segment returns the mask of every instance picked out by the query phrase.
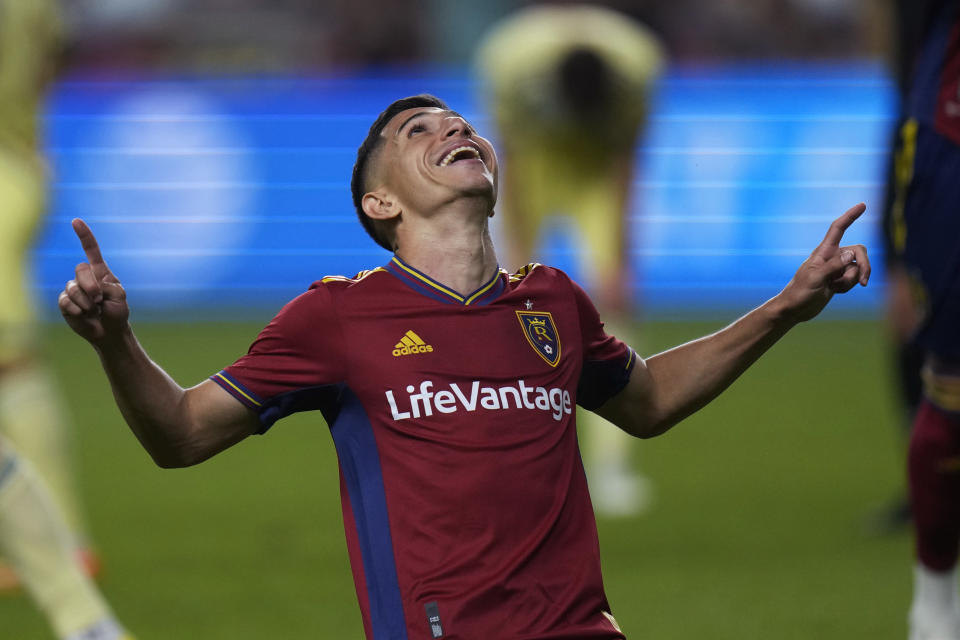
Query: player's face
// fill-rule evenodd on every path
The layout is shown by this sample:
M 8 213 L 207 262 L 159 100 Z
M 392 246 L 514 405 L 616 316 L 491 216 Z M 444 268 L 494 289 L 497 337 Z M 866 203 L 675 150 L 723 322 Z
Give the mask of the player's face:
M 475 196 L 488 198 L 491 212 L 496 199 L 497 189 L 497 162 L 494 150 L 489 141 L 478 135 L 462 117 L 452 111 L 436 108 L 413 108 L 399 113 L 385 127 L 382 134 L 386 139 L 383 152 L 384 174 L 390 188 L 396 190 L 402 199 L 420 210 L 428 210 L 458 197 Z

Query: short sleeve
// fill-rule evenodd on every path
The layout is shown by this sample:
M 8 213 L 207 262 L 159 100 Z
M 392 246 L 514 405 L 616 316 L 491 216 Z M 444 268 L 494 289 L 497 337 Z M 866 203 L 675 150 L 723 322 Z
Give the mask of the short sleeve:
M 210 378 L 240 401 L 258 413 L 265 432 L 277 420 L 294 412 L 319 409 L 327 415 L 334 410 L 340 387 L 345 377 L 345 361 L 342 355 L 343 343 L 339 321 L 329 292 L 322 284 L 289 302 L 260 333 L 246 354 Z
M 598 312 L 585 291 L 576 282 L 571 281 L 574 296 L 578 312 L 583 350 L 583 360 L 581 373 L 577 389 L 577 404 L 589 410 L 596 409 L 618 393 L 626 386 L 636 360 L 635 352 L 624 342 L 606 333 Z

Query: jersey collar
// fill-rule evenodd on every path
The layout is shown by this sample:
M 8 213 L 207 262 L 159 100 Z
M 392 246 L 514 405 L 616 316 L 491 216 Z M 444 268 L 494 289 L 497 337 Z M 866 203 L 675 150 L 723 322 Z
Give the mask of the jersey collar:
M 394 255 L 385 268 L 389 272 L 413 289 L 431 298 L 442 302 L 467 306 L 480 306 L 488 304 L 497 298 L 505 286 L 499 266 L 492 278 L 470 294 L 464 295 L 440 283 L 402 261 L 398 256 Z

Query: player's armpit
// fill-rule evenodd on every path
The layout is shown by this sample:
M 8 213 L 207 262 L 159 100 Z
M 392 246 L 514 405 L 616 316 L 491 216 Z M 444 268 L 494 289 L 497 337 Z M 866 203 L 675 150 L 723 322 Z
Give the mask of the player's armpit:
M 165 467 L 180 467 L 193 465 L 205 460 L 239 442 L 259 430 L 261 426 L 256 414 L 215 383 L 208 379 L 185 391 L 182 408 L 191 428 L 177 444 L 166 464 L 157 463 Z

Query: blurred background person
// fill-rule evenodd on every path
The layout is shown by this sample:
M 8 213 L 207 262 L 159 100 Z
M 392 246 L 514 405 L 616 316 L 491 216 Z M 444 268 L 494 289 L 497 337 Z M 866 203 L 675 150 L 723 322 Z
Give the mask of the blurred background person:
M 77 560 L 73 537 L 40 477 L 35 473 L 26 459 L 19 457 L 6 440 L 0 437 L 0 550 L 15 571 L 59 638 L 63 640 L 130 640 L 129 636 L 119 624 L 100 593 Z
M 896 248 L 895 233 L 899 233 L 893 222 L 894 205 L 905 181 L 909 180 L 909 175 L 898 176 L 898 171 L 910 172 L 911 166 L 898 161 L 894 152 L 906 117 L 899 115 L 894 125 L 881 224 L 881 237 L 884 250 L 886 278 L 886 321 L 891 347 L 891 358 L 895 394 L 902 410 L 897 422 L 905 449 L 910 437 L 911 428 L 922 396 L 921 369 L 924 357 L 923 351 L 914 339 L 920 320 L 920 315 L 914 302 L 915 290 L 901 251 Z M 892 1 L 891 40 L 892 45 L 891 68 L 895 83 L 898 113 L 902 114 L 906 104 L 914 61 L 922 39 L 926 9 L 925 4 L 904 0 Z M 911 520 L 909 500 L 905 490 L 870 518 L 869 530 L 882 534 L 899 532 L 908 527 Z
M 960 638 L 960 605 L 956 571 L 960 541 L 960 206 L 960 3 L 956 0 L 930 0 L 909 5 L 919 18 L 920 36 L 913 50 L 899 139 L 895 151 L 894 192 L 890 215 L 892 247 L 902 264 L 908 292 L 919 321 L 912 338 L 923 351 L 922 394 L 913 424 L 908 461 L 908 475 L 915 534 L 916 558 L 913 600 L 910 611 L 910 640 L 955 640 Z
M 38 327 L 28 286 L 28 250 L 46 207 L 48 169 L 40 154 L 39 114 L 60 53 L 60 18 L 53 0 L 0 0 L 0 207 L 0 300 L 0 413 L 0 459 L 0 552 L 5 563 L 0 567 L 0 588 L 13 589 L 22 582 L 47 618 L 59 638 L 74 640 L 115 640 L 127 636 L 86 574 L 95 572 L 97 565 L 84 531 L 72 472 L 66 427 L 58 391 L 40 355 Z
M 581 254 L 580 276 L 604 317 L 608 331 L 636 344 L 633 328 L 637 311 L 631 275 L 629 214 L 638 140 L 645 128 L 651 93 L 663 63 L 663 50 L 652 30 L 626 16 L 598 5 L 544 5 L 524 9 L 493 26 L 477 53 L 477 64 L 497 128 L 504 170 L 500 214 L 506 252 L 502 262 L 512 271 L 531 261 L 543 261 L 540 249 L 544 231 L 556 216 L 571 220 Z M 578 416 L 586 441 L 586 465 L 596 510 L 605 516 L 629 516 L 642 511 L 650 497 L 647 479 L 631 469 L 632 439 L 593 413 L 583 412 Z
M 60 54 L 61 24 L 56 4 L 50 0 L 26 2 L 3 0 L 0 24 L 0 201 L 4 210 L 0 220 L 0 316 L 0 431 L 34 467 L 47 485 L 70 530 L 78 557 L 88 573 L 95 574 L 99 565 L 87 538 L 73 474 L 68 428 L 58 389 L 42 358 L 38 323 L 29 283 L 29 249 L 46 210 L 48 168 L 40 152 L 39 115 Z M 0 590 L 15 588 L 19 577 L 5 564 L 0 564 Z

